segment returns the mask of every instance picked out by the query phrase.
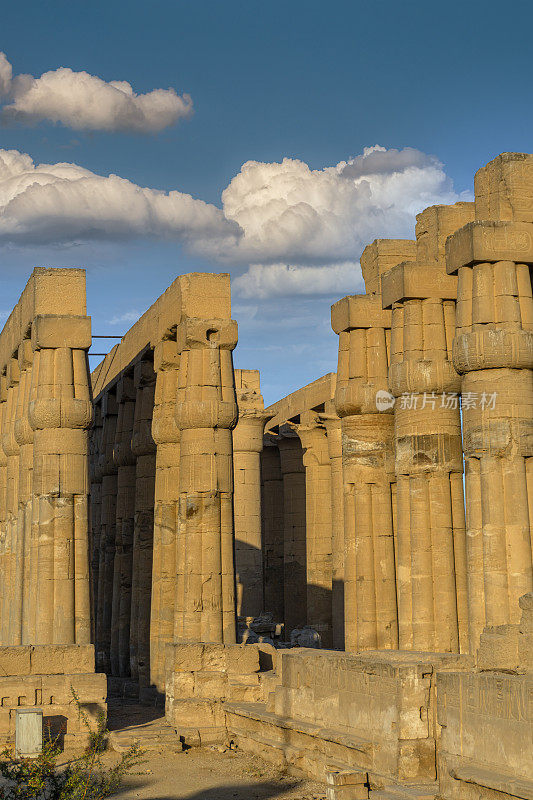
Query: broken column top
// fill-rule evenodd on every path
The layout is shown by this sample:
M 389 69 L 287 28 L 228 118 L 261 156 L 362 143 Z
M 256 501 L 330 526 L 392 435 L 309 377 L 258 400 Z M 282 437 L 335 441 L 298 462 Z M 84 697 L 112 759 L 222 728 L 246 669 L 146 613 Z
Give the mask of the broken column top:
M 259 370 L 253 370 L 235 369 L 234 372 L 237 401 L 240 417 L 245 416 L 251 412 L 264 411 L 264 402 L 260 387 L 260 375 Z
M 404 300 L 433 298 L 444 299 L 455 299 L 457 295 L 457 279 L 446 274 L 445 246 L 447 237 L 474 219 L 474 203 L 460 202 L 455 204 L 430 206 L 416 216 L 416 260 L 411 262 L 402 262 L 391 269 L 382 279 L 382 296 L 383 308 L 392 308 L 393 304 Z
M 335 333 L 339 334 L 346 331 L 358 329 L 381 328 L 391 328 L 391 311 L 383 310 L 380 294 L 375 294 L 346 296 L 331 306 L 331 326 Z
M 533 222 L 533 155 L 524 153 L 503 153 L 478 170 L 474 179 L 476 219 L 523 222 Z
M 415 258 L 416 250 L 416 244 L 414 240 L 398 239 L 376 239 L 365 248 L 360 259 L 361 267 L 367 293 L 378 293 L 381 289 L 381 276 L 401 261 L 411 260 Z
M 474 202 L 459 202 L 451 205 L 436 205 L 428 207 L 416 216 L 415 232 L 416 236 L 416 263 L 421 264 L 439 264 L 442 268 L 445 263 L 445 245 L 447 237 L 466 224 L 474 219 Z

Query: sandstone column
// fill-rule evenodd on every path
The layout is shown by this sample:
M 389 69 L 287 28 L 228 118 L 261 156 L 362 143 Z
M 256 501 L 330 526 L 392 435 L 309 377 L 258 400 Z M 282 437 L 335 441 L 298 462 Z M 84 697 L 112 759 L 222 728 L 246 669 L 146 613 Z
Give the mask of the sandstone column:
M 281 470 L 280 454 L 278 449 L 276 437 L 271 434 L 265 434 L 261 456 L 261 469 L 262 491 L 261 501 L 262 519 L 264 594 L 264 609 L 273 615 L 274 620 L 281 621 L 284 617 L 284 582 L 283 578 L 284 564 L 284 511 L 283 480 Z
M 133 567 L 131 597 L 130 662 L 132 677 L 138 678 L 140 689 L 148 687 L 150 683 L 150 635 L 153 537 L 154 525 L 154 504 L 156 457 L 156 446 L 152 436 L 152 424 L 155 388 L 155 375 L 152 361 L 142 360 L 135 365 L 134 380 L 136 392 L 135 415 L 131 448 L 136 460 L 135 503 L 135 517 L 133 541 Z
M 306 561 L 307 595 L 307 624 L 318 632 L 321 638 L 322 647 L 331 648 L 332 644 L 332 512 L 331 467 L 325 426 L 319 420 L 315 412 L 308 412 L 301 415 L 301 424 L 296 426 L 303 449 L 303 462 L 305 469 L 306 507 Z
M 280 428 L 279 448 L 283 483 L 284 523 L 284 574 L 283 578 L 284 588 L 284 613 L 285 635 L 287 639 L 292 629 L 304 626 L 307 621 L 306 541 L 306 501 L 305 468 L 303 462 L 303 452 L 299 436 L 286 424 Z
M 318 415 L 326 427 L 327 440 L 331 472 L 332 546 L 332 594 L 331 598 L 332 616 L 332 648 L 343 650 L 345 645 L 344 600 L 344 493 L 342 463 L 342 450 L 341 421 L 334 412 L 334 408 L 326 409 L 326 413 Z
M 236 639 L 234 558 L 232 436 L 231 431 L 238 420 L 232 360 L 232 353 L 237 341 L 237 324 L 227 319 L 207 320 L 184 316 L 177 330 L 177 340 L 180 357 L 179 395 L 176 410 L 178 426 L 181 432 L 180 451 L 180 491 L 175 636 L 179 640 L 234 643 Z
M 33 467 L 34 503 L 38 508 L 37 522 L 39 571 L 36 634 L 37 643 L 84 644 L 90 642 L 90 609 L 88 545 L 88 430 L 92 419 L 87 358 L 87 351 L 91 344 L 90 318 L 74 315 L 68 316 L 37 316 L 32 323 L 32 344 L 34 355 L 29 419 L 34 432 L 34 458 Z M 79 298 L 79 310 L 84 310 L 85 296 Z
M 38 580 L 37 549 L 34 545 L 32 520 L 33 498 L 33 432 L 29 419 L 29 406 L 32 375 L 33 355 L 30 339 L 24 339 L 18 349 L 18 361 L 20 373 L 20 380 L 14 432 L 15 439 L 19 447 L 19 491 L 18 532 L 20 541 L 17 554 L 18 568 L 16 578 L 16 609 L 20 608 L 20 616 L 21 644 L 33 643 L 35 636 L 35 590 Z
M 242 617 L 258 617 L 264 609 L 263 584 L 263 559 L 261 535 L 261 485 L 260 456 L 263 445 L 263 433 L 265 422 L 269 417 L 264 411 L 264 403 L 260 390 L 260 378 L 258 370 L 235 370 L 236 393 L 239 415 L 238 422 L 233 431 L 234 500 L 235 558 L 237 597 L 237 616 Z
M 152 436 L 157 446 L 155 486 L 151 619 L 150 632 L 150 654 L 151 682 L 160 692 L 165 690 L 165 645 L 173 641 L 176 589 L 176 561 L 178 530 L 180 434 L 176 419 L 179 369 L 179 356 L 175 338 L 161 340 L 154 348 L 154 367 L 156 374 L 156 384 L 152 426 Z
M 393 418 L 391 405 L 388 401 L 387 381 L 390 340 L 391 313 L 381 309 L 380 276 L 397 263 L 414 253 L 414 243 L 403 240 L 377 240 L 362 255 L 361 264 L 368 294 L 347 297 L 332 306 L 332 327 L 339 335 L 339 355 L 335 401 L 337 414 L 341 417 L 344 491 L 345 543 L 344 589 L 345 593 L 345 650 L 355 651 L 365 649 L 394 649 L 398 647 L 398 627 L 395 570 L 393 508 L 394 459 L 393 454 Z
M 476 220 L 457 231 L 446 243 L 447 272 L 458 273 L 458 293 L 456 335 L 453 345 L 453 362 L 462 379 L 463 437 L 466 469 L 468 606 L 471 651 L 475 653 L 483 627 L 518 622 L 518 598 L 533 588 L 530 516 L 533 508 L 533 307 L 531 284 L 531 268 L 533 264 L 533 156 L 506 152 L 480 170 L 475 176 L 475 202 Z
M 0 642 L 3 646 L 8 644 L 7 618 L 8 610 L 8 605 L 6 593 L 7 582 L 7 470 L 8 458 L 2 445 L 6 422 L 7 380 L 3 374 L 0 378 L 0 575 L 4 589 L 0 594 Z
M 90 435 L 90 461 L 89 465 L 90 483 L 90 505 L 89 509 L 90 517 L 91 588 L 92 626 L 92 636 L 91 641 L 96 642 L 96 635 L 97 613 L 99 602 L 98 594 L 99 576 L 100 542 L 102 519 L 102 472 L 100 456 L 103 446 L 103 428 L 102 405 L 100 401 L 93 406 L 93 424 Z
M 432 206 L 417 216 L 416 231 L 417 242 L 416 261 L 399 263 L 382 277 L 383 308 L 392 308 L 392 337 L 388 387 L 396 399 L 394 412 L 395 464 L 397 484 L 397 545 L 396 560 L 400 649 L 443 652 L 468 651 L 466 608 L 466 556 L 461 429 L 459 404 L 460 380 L 452 364 L 451 346 L 455 328 L 455 302 L 457 287 L 455 279 L 446 275 L 444 249 L 447 236 L 473 217 L 473 203 L 459 203 L 451 206 Z
M 134 385 L 133 376 L 123 375 L 117 384 L 116 395 L 118 406 L 117 425 L 115 435 L 114 462 L 117 467 L 117 488 L 115 542 L 110 653 L 111 673 L 117 676 L 125 677 L 129 675 L 129 652 L 132 581 L 134 521 L 135 511 L 136 458 L 132 450 L 132 441 L 134 421 L 136 393 Z
M 18 514 L 19 474 L 20 470 L 19 459 L 20 448 L 15 437 L 15 419 L 19 390 L 20 372 L 18 358 L 11 358 L 7 366 L 7 399 L 5 409 L 5 423 L 2 444 L 4 452 L 7 457 L 6 533 L 6 590 L 5 594 L 6 606 L 6 634 L 7 644 L 14 645 L 21 644 L 21 598 L 17 598 L 16 585 L 16 577 L 18 554 Z
M 96 650 L 97 670 L 110 672 L 111 622 L 112 616 L 112 593 L 114 570 L 116 527 L 117 479 L 117 468 L 114 462 L 113 453 L 117 425 L 118 407 L 115 394 L 108 391 L 103 395 L 102 404 L 103 431 L 102 436 L 102 450 L 100 464 L 102 475 L 102 492 L 99 567 L 98 574 L 98 606 L 96 610 Z

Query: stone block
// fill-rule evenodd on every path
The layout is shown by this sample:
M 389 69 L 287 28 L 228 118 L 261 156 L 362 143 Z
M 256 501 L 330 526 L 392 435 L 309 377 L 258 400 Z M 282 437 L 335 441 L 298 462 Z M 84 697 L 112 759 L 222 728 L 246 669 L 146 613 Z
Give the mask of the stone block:
M 482 220 L 509 220 L 529 222 L 533 222 L 533 155 L 522 153 L 502 153 L 486 165 L 477 171 L 474 181 L 475 195 L 476 218 Z
M 70 674 L 84 674 L 93 673 L 95 666 L 94 645 L 36 645 L 31 647 L 31 674 L 53 675 Z
M 166 645 L 166 670 L 172 672 L 191 672 L 203 669 L 203 662 L 204 644 L 195 642 L 183 642 L 181 643 L 170 643 Z
M 228 673 L 237 674 L 255 673 L 259 671 L 260 667 L 259 658 L 259 649 L 254 645 L 248 645 L 237 644 L 233 645 L 227 645 L 224 647 L 225 655 L 225 667 Z
M 194 696 L 209 699 L 225 700 L 227 695 L 227 678 L 225 673 L 217 671 L 198 671 L 194 673 Z
M 446 274 L 444 267 L 424 265 L 415 263 L 400 263 L 382 277 L 382 304 L 384 309 L 392 308 L 393 304 L 404 300 L 433 298 L 442 299 L 457 299 L 457 278 L 453 275 Z
M 31 665 L 30 656 L 31 648 L 28 644 L 24 646 L 4 646 L 0 647 L 0 674 L 3 676 L 16 676 L 29 675 L 31 671 Z
M 471 266 L 476 263 L 504 261 L 513 261 L 518 263 L 533 264 L 533 225 L 522 222 L 487 222 L 477 221 L 468 224 L 449 237 L 446 243 L 446 271 L 451 275 L 464 266 Z
M 376 239 L 371 244 L 366 246 L 360 258 L 361 268 L 367 293 L 375 293 L 380 291 L 380 277 L 397 264 L 403 261 L 414 260 L 416 253 L 416 244 L 413 240 L 389 239 Z
M 226 668 L 226 646 L 221 643 L 207 643 L 203 645 L 202 665 L 199 669 L 211 671 L 218 671 L 223 672 Z
M 477 667 L 481 670 L 518 670 L 520 661 L 519 652 L 519 643 L 520 635 L 519 626 L 510 624 L 485 628 L 480 638 L 480 644 L 477 654 Z
M 383 310 L 380 297 L 372 295 L 353 295 L 344 298 L 331 306 L 331 324 L 334 331 L 338 334 L 342 332 L 356 329 L 377 328 L 390 328 L 392 318 L 390 310 Z
M 45 349 L 70 348 L 88 350 L 92 345 L 91 326 L 91 318 L 84 316 L 42 315 L 35 318 L 32 325 L 32 346 L 34 350 Z
M 171 693 L 172 697 L 176 699 L 193 697 L 194 693 L 195 674 L 192 672 L 174 672 L 167 688 L 167 692 Z

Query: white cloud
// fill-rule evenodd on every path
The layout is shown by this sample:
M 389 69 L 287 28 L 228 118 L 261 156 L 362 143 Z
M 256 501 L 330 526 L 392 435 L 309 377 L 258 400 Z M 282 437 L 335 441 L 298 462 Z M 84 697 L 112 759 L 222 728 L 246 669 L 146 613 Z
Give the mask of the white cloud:
M 363 289 L 360 266 L 351 262 L 325 266 L 293 266 L 279 263 L 268 265 L 251 265 L 247 272 L 232 280 L 232 288 L 237 295 L 244 299 L 265 299 L 274 297 L 332 295 L 352 294 Z
M 110 325 L 121 324 L 125 322 L 133 323 L 137 321 L 143 313 L 136 310 L 131 310 L 118 315 L 114 316 L 108 321 Z
M 229 260 L 294 263 L 320 263 L 338 261 L 357 260 L 365 245 L 377 237 L 401 237 L 413 235 L 414 215 L 429 205 L 455 202 L 459 199 L 441 163 L 435 158 L 410 148 L 400 151 L 375 146 L 365 149 L 362 155 L 320 170 L 313 170 L 303 161 L 286 158 L 280 163 L 246 162 L 221 195 L 225 217 L 238 223 L 244 232 L 236 247 L 227 252 L 214 241 L 205 244 L 205 252 Z
M 7 95 L 11 87 L 12 75 L 12 68 L 4 53 L 0 51 L 0 99 Z
M 36 166 L 29 155 L 0 149 L 0 241 L 22 244 L 70 244 L 81 241 L 157 237 L 179 241 L 195 253 L 231 265 L 253 265 L 240 280 L 241 291 L 273 296 L 281 285 L 294 294 L 322 294 L 353 290 L 353 268 L 365 245 L 377 237 L 413 237 L 415 214 L 429 205 L 467 199 L 457 195 L 440 161 L 417 150 L 388 150 L 375 145 L 361 155 L 317 171 L 301 161 L 286 158 L 280 163 L 247 162 L 222 193 L 222 209 L 178 191 L 164 192 L 140 186 L 116 175 L 100 176 L 71 162 Z
M 105 81 L 86 72 L 75 72 L 68 67 L 46 72 L 39 79 L 27 74 L 13 77 L 11 67 L 4 53 L 0 53 L 0 97 L 5 96 L 9 100 L 0 113 L 4 122 L 32 123 L 46 120 L 80 130 L 125 131 L 147 133 L 157 132 L 192 114 L 192 100 L 188 94 L 178 95 L 174 88 L 156 89 L 145 94 L 136 94 L 127 81 Z
M 236 224 L 226 220 L 221 209 L 178 191 L 164 192 L 141 187 L 116 175 L 102 177 L 74 164 L 35 165 L 30 156 L 14 150 L 0 150 L 0 241 L 19 243 L 53 243 L 95 239 L 112 239 L 136 236 L 147 237 L 171 237 L 186 243 L 216 237 L 218 245 L 230 248 L 230 240 L 235 240 L 240 231 Z

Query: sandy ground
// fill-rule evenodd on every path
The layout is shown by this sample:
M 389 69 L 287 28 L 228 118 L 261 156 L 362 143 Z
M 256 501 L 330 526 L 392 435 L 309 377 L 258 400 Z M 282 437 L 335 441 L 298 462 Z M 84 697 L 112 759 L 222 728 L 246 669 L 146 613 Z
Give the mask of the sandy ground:
M 186 750 L 181 753 L 146 753 L 145 763 L 137 769 L 140 774 L 128 777 L 122 789 L 116 797 L 146 800 L 248 800 L 276 798 L 280 800 L 315 800 L 325 798 L 323 787 L 305 780 L 283 775 L 261 759 L 237 752 L 229 751 L 223 754 L 208 748 Z
M 321 800 L 326 797 L 324 787 L 304 779 L 286 775 L 262 759 L 222 747 L 191 748 L 184 751 L 174 750 L 166 738 L 165 743 L 143 754 L 144 763 L 135 769 L 135 773 L 127 777 L 121 790 L 114 796 L 118 799 L 163 800 L 265 800 L 277 798 L 281 800 Z M 152 724 L 156 726 L 164 721 L 161 710 L 138 705 L 111 701 L 108 708 L 110 729 L 119 731 L 130 726 Z M 110 765 L 117 762 L 119 754 L 107 751 L 103 757 L 104 763 Z

